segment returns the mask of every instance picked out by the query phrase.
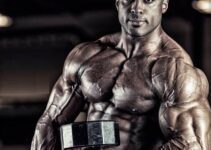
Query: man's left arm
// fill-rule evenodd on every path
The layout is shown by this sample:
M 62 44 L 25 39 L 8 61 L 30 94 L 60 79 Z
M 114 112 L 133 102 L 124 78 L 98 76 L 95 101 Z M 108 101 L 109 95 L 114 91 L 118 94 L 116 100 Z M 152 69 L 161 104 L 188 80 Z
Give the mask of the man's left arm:
M 209 91 L 208 83 L 206 77 L 203 72 L 198 69 L 191 66 L 180 61 L 175 61 L 173 64 L 175 69 L 168 71 L 174 71 L 167 74 L 164 84 L 163 90 L 162 101 L 159 112 L 159 120 L 160 126 L 162 131 L 166 137 L 167 141 L 161 148 L 161 150 L 211 150 L 210 142 L 211 140 L 211 113 L 209 104 L 207 99 Z

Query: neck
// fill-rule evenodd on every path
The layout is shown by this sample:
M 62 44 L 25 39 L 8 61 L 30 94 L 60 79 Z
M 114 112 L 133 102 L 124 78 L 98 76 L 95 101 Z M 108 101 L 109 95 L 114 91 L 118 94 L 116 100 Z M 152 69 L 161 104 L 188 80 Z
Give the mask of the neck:
M 134 36 L 127 34 L 123 29 L 122 31 L 119 43 L 118 42 L 117 48 L 123 50 L 127 57 L 131 57 L 135 55 L 137 55 L 144 52 L 149 53 L 153 53 L 153 51 L 156 51 L 159 46 L 161 42 L 161 36 L 163 31 L 162 30 L 161 26 L 160 25 L 150 33 L 144 36 Z

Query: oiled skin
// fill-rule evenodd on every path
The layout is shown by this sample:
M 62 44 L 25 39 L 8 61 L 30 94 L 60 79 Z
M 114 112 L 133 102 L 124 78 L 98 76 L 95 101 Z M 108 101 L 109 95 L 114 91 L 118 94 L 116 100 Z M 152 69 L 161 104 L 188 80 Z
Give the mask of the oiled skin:
M 104 37 L 94 42 L 80 44 L 71 51 L 65 62 L 63 73 L 53 88 L 47 107 L 37 124 L 31 148 L 31 150 L 60 150 L 60 142 L 58 128 L 62 125 L 68 123 L 73 122 L 86 103 L 88 103 L 87 121 L 96 120 L 113 120 L 119 123 L 120 129 L 120 146 L 109 148 L 103 148 L 107 150 L 156 150 L 160 149 L 167 150 L 211 150 L 210 144 L 211 136 L 209 132 L 210 128 L 210 108 L 207 99 L 209 89 L 207 80 L 203 72 L 193 66 L 190 58 L 180 46 L 161 30 L 159 33 L 160 41 L 148 50 L 141 49 L 128 56 L 118 45 L 120 38 L 119 34 Z
M 73 121 L 84 107 L 88 103 L 87 121 L 94 120 L 113 120 L 119 123 L 120 129 L 120 144 L 118 147 L 106 148 L 101 148 L 108 150 L 155 150 L 159 149 L 166 150 L 211 150 L 210 143 L 211 139 L 210 126 L 211 119 L 210 112 L 210 108 L 207 99 L 209 89 L 207 80 L 203 72 L 194 67 L 189 57 L 181 47 L 163 32 L 160 24 L 163 15 L 167 10 L 169 0 L 115 0 L 119 21 L 121 25 L 121 34 L 118 34 L 104 37 L 97 41 L 78 45 L 70 53 L 65 63 L 63 72 L 53 89 L 46 110 L 38 122 L 32 143 L 31 150 L 60 150 L 58 128 L 62 125 Z

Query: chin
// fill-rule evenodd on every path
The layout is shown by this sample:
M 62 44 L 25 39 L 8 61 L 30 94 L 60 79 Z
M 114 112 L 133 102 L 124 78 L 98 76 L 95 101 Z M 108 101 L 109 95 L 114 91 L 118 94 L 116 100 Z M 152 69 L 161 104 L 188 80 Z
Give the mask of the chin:
M 133 32 L 128 32 L 129 35 L 135 37 L 142 37 L 148 34 L 144 32 L 139 32 L 135 31 L 137 32 L 131 31 Z
M 138 28 L 130 28 L 132 29 L 128 29 L 127 32 L 130 36 L 141 37 L 147 35 L 149 32 L 145 30 Z

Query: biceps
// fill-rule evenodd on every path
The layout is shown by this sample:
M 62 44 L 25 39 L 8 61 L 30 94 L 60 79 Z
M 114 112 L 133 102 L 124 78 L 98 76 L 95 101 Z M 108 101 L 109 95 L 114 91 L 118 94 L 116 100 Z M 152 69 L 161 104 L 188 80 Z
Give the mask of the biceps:
M 50 116 L 51 120 L 59 124 L 63 124 L 65 123 L 74 121 L 74 120 L 80 111 L 81 108 L 82 110 L 84 103 L 84 99 L 78 85 L 76 84 L 69 85 L 60 78 L 53 88 L 45 113 L 46 115 Z

